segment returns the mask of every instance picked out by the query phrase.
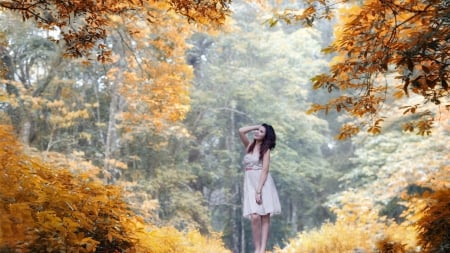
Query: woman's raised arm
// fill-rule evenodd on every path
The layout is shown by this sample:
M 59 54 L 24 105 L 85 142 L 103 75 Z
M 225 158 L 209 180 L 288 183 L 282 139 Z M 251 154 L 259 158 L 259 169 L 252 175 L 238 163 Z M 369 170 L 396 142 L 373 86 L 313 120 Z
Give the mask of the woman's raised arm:
M 250 142 L 247 136 L 247 133 L 253 130 L 255 130 L 259 129 L 260 125 L 255 125 L 251 126 L 247 126 L 239 128 L 239 135 L 242 142 L 245 148 L 247 148 Z

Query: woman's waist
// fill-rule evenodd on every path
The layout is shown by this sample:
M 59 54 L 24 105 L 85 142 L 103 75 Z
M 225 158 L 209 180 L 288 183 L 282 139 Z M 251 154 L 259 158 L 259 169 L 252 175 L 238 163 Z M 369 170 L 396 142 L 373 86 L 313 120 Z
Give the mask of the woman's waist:
M 262 166 L 252 165 L 254 166 L 247 166 L 243 167 L 245 168 L 245 171 L 258 170 L 262 170 Z

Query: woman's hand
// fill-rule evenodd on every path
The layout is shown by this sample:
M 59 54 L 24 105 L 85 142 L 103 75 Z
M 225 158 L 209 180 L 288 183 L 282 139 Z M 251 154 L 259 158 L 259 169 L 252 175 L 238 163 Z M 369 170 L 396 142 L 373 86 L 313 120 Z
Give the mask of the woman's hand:
M 256 192 L 255 196 L 256 202 L 259 206 L 260 205 L 262 204 L 262 199 L 261 192 Z

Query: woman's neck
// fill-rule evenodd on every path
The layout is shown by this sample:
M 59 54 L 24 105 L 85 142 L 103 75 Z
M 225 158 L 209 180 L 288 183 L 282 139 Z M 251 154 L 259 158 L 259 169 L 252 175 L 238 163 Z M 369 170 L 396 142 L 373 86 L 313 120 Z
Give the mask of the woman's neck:
M 259 153 L 261 145 L 261 141 L 257 141 L 256 140 L 255 145 L 253 149 L 253 152 L 258 153 Z

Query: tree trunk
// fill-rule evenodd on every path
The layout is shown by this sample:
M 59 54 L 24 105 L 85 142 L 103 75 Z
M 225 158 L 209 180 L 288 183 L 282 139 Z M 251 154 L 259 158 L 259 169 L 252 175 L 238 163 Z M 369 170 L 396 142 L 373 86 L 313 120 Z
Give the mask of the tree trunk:
M 240 184 L 241 180 L 233 180 L 234 182 L 232 187 L 233 191 L 233 205 L 232 209 L 233 217 L 231 226 L 232 228 L 232 251 L 236 253 L 240 252 L 241 253 L 245 253 L 245 236 L 243 222 L 239 211 L 239 207 L 241 202 L 241 197 L 240 190 L 241 186 Z M 232 167 L 236 164 L 236 151 L 235 132 L 236 132 L 234 108 L 230 109 L 230 129 L 229 138 L 227 141 L 227 148 L 231 155 L 231 161 Z M 230 174 L 237 178 L 240 175 L 233 172 Z M 233 101 L 231 106 L 234 107 L 234 106 Z
M 245 247 L 246 243 L 244 242 L 246 242 L 244 224 L 244 220 L 241 214 L 240 219 L 240 226 L 241 230 L 240 228 L 241 238 L 241 253 L 245 253 L 246 248 Z
M 233 206 L 232 210 L 233 216 L 235 216 L 236 218 L 232 219 L 232 243 L 233 247 L 232 248 L 233 252 L 240 252 L 239 249 L 239 241 L 240 237 L 238 231 L 240 231 L 239 228 L 237 219 L 237 207 L 236 203 L 234 203 Z M 230 123 L 231 127 L 230 128 L 229 140 L 227 149 L 229 150 L 232 155 L 231 162 L 231 164 L 235 164 L 234 161 L 235 161 L 234 156 L 233 154 L 235 145 L 234 138 L 234 128 L 235 130 L 234 121 L 234 113 L 235 112 L 231 111 L 230 116 Z M 239 192 L 239 185 L 236 184 L 238 183 L 234 183 L 233 188 L 233 196 L 236 196 L 234 201 L 237 202 L 237 198 L 238 200 L 240 195 Z
M 113 183 L 115 180 L 115 169 L 111 164 L 111 158 L 115 148 L 116 132 L 116 116 L 118 104 L 119 97 L 117 89 L 117 84 L 118 80 L 114 80 L 112 83 L 111 92 L 111 99 L 109 107 L 109 117 L 107 130 L 106 135 L 105 151 L 104 164 L 104 173 L 106 173 L 105 178 L 108 183 Z
M 297 203 L 294 199 L 291 203 L 291 234 L 293 235 L 297 233 L 298 225 L 298 220 L 297 207 Z

